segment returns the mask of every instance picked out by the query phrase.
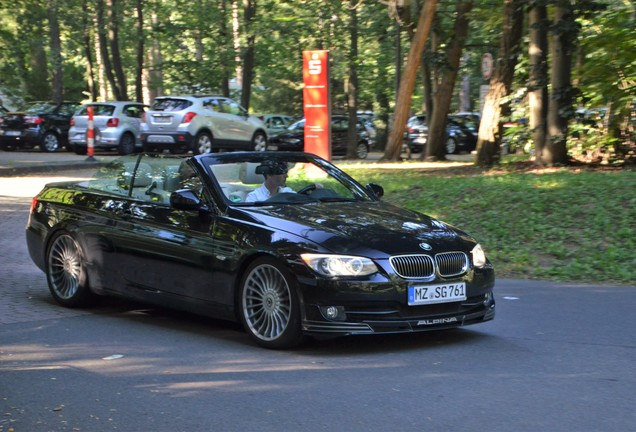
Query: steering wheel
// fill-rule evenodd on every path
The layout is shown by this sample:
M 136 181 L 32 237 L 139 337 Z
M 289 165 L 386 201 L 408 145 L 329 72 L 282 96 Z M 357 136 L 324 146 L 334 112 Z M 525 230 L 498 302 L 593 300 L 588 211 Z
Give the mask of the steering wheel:
M 316 184 L 312 184 L 308 185 L 298 191 L 298 194 L 307 194 L 313 191 L 317 188 Z

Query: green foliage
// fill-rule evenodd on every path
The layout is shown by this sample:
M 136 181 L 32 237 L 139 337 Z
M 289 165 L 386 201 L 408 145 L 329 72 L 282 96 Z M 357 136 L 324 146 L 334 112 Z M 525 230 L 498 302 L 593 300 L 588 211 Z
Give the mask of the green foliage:
M 636 182 L 636 171 L 580 171 L 554 170 L 547 172 L 517 172 L 512 171 L 482 172 L 468 169 L 439 175 L 416 168 L 409 169 L 407 164 L 399 164 L 393 169 L 348 169 L 362 183 L 375 182 L 385 187 L 385 200 L 438 218 L 463 229 L 480 241 L 486 249 L 499 277 L 544 279 L 568 281 L 632 283 L 636 278 L 636 194 L 633 187 Z

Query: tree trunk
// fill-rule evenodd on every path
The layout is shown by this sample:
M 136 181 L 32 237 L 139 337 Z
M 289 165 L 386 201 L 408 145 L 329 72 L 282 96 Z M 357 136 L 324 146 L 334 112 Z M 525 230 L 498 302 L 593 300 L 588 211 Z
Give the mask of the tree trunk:
M 529 111 L 529 126 L 533 139 L 537 164 L 542 164 L 542 153 L 545 146 L 547 127 L 547 104 L 548 100 L 547 87 L 547 53 L 548 47 L 547 36 L 549 23 L 547 17 L 547 8 L 544 0 L 538 0 L 530 5 L 529 16 L 529 23 L 530 43 L 529 47 L 530 73 L 528 85 Z
M 227 24 L 227 4 L 226 0 L 218 0 L 218 8 L 219 12 L 218 23 L 219 39 L 220 37 L 219 46 L 219 54 L 221 66 L 221 77 L 220 82 L 221 94 L 226 97 L 230 97 L 230 92 L 229 83 L 231 75 L 231 67 L 230 69 L 231 59 L 228 49 L 230 39 Z
M 509 95 L 519 52 L 523 25 L 523 10 L 525 2 L 521 0 L 504 0 L 504 22 L 497 62 L 494 75 L 490 82 L 490 87 L 485 99 L 478 136 L 476 165 L 488 167 L 499 161 L 502 126 L 500 122 L 504 98 Z
M 113 95 L 116 100 L 122 100 L 121 93 L 114 76 L 109 55 L 106 34 L 106 23 L 104 17 L 104 4 L 103 0 L 96 0 L 96 14 L 100 55 L 104 72 L 110 84 Z
M 118 5 L 117 0 L 107 0 L 107 4 L 109 8 L 109 27 L 108 36 L 111 50 L 112 60 L 112 65 L 118 87 L 119 97 L 117 100 L 128 100 L 127 91 L 127 83 L 122 64 L 119 46 L 119 24 Z
M 552 90 L 549 103 L 548 116 L 548 131 L 549 137 L 546 145 L 542 153 L 542 162 L 548 166 L 568 163 L 567 148 L 568 119 L 572 114 L 572 89 L 570 80 L 571 72 L 571 61 L 573 49 L 573 40 L 576 33 L 572 11 L 572 7 L 569 0 L 556 0 L 555 15 L 552 33 L 552 63 L 551 84 Z
M 457 79 L 462 53 L 468 32 L 469 14 L 472 9 L 473 4 L 472 0 L 463 1 L 459 0 L 456 6 L 456 16 L 452 38 L 446 51 L 446 62 L 445 67 L 441 74 L 441 81 L 435 96 L 432 113 L 428 115 L 429 128 L 426 149 L 421 155 L 429 160 L 445 160 L 445 146 L 447 118 L 455 84 Z
M 252 22 L 256 14 L 256 0 L 243 0 L 244 6 L 244 31 L 247 36 L 246 39 L 246 48 L 243 57 L 242 82 L 241 104 L 244 108 L 249 110 L 251 95 L 251 89 L 254 75 L 255 57 L 255 36 L 252 24 Z
M 348 76 L 346 92 L 347 92 L 347 100 L 348 116 L 349 120 L 347 136 L 347 158 L 357 158 L 356 149 L 358 141 L 357 136 L 358 85 L 357 67 L 358 49 L 358 34 L 357 11 L 356 5 L 358 4 L 358 0 L 349 0 L 349 27 L 350 43 L 348 63 Z
M 48 0 L 48 17 L 51 55 L 52 67 L 52 97 L 54 102 L 59 103 L 63 101 L 64 94 L 63 77 L 63 62 L 61 50 L 60 29 L 58 17 L 58 4 L 57 0 Z
M 163 94 L 163 58 L 160 40 L 156 37 L 153 36 L 151 43 L 151 47 L 149 55 L 149 78 L 148 87 L 150 100 L 154 100 L 159 95 Z M 153 11 L 151 17 L 152 28 L 154 33 L 159 26 L 159 17 L 156 11 Z
M 86 71 L 88 88 L 91 99 L 91 101 L 96 101 L 98 98 L 98 91 L 95 80 L 95 67 L 92 54 L 91 33 L 91 25 L 89 22 L 89 15 L 91 12 L 88 8 L 88 0 L 83 0 L 82 5 L 83 12 L 82 15 L 82 20 L 83 46 L 86 63 Z
M 143 85 L 142 78 L 143 80 L 144 57 L 144 44 L 143 15 L 143 0 L 136 0 L 137 24 L 137 52 L 135 78 L 135 97 L 136 101 L 143 102 Z
M 393 123 L 383 159 L 394 160 L 398 160 L 400 156 L 402 147 L 403 135 L 408 118 L 411 100 L 420 63 L 423 51 L 430 32 L 438 1 L 439 0 L 427 0 L 421 10 L 416 32 L 410 47 L 406 66 L 400 84 Z

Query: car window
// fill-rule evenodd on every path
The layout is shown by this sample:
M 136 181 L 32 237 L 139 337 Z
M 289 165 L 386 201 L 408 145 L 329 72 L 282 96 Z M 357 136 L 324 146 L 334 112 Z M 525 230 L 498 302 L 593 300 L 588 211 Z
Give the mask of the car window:
M 157 111 L 172 112 L 185 110 L 191 106 L 192 102 L 186 99 L 176 98 L 162 98 L 158 99 L 155 99 L 150 109 Z
M 115 108 L 113 105 L 95 104 L 90 104 L 93 108 L 93 116 L 112 116 Z M 85 106 L 82 106 L 80 110 L 77 113 L 77 115 L 84 116 L 88 115 L 87 111 L 89 105 Z
M 222 103 L 222 112 L 229 114 L 238 115 L 244 115 L 245 112 L 239 104 L 233 101 L 229 100 L 223 100 Z
M 55 110 L 56 106 L 55 104 L 47 102 L 35 102 L 28 105 L 21 110 L 28 114 L 47 114 L 51 113 Z
M 196 189 L 199 194 L 203 185 L 199 180 L 195 186 L 193 171 L 184 164 L 183 158 L 161 155 L 150 155 L 143 154 L 122 157 L 99 169 L 86 185 L 90 189 L 125 197 L 130 197 L 139 200 L 161 204 L 169 205 L 170 194 L 176 190 L 185 188 Z
M 220 100 L 215 98 L 211 98 L 213 99 L 208 99 L 204 100 L 202 104 L 205 109 L 211 110 L 217 112 L 222 112 L 222 108 Z
M 59 109 L 58 112 L 59 114 L 66 115 L 70 116 L 74 114 L 78 107 L 78 104 L 62 104 Z
M 124 108 L 123 112 L 125 116 L 133 118 L 141 118 L 143 113 L 145 112 L 144 107 L 139 105 L 129 105 Z

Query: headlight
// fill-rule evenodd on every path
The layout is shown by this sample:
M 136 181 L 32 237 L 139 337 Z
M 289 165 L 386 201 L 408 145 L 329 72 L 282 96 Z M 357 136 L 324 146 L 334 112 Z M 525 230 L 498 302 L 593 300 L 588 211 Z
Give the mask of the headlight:
M 301 140 L 297 138 L 281 138 L 280 140 L 282 143 L 295 145 L 300 143 Z
M 486 265 L 487 259 L 486 261 L 486 256 L 484 251 L 480 244 L 477 244 L 473 249 L 471 252 L 472 254 L 473 265 L 476 267 L 480 268 Z
M 338 255 L 316 254 L 302 254 L 301 256 L 304 262 L 313 270 L 321 275 L 329 277 L 342 276 L 363 276 L 370 275 L 378 271 L 376 266 L 371 259 L 363 257 Z

